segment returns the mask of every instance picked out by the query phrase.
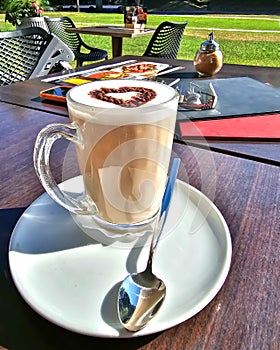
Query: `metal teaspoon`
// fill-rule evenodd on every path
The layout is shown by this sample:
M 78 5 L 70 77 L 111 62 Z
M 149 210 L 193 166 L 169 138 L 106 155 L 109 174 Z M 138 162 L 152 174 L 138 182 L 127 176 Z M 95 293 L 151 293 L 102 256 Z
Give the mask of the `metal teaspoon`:
M 118 316 L 123 327 L 130 331 L 135 332 L 145 327 L 148 322 L 154 317 L 162 304 L 166 293 L 166 287 L 163 281 L 153 274 L 152 269 L 152 260 L 162 232 L 167 216 L 174 187 L 180 163 L 180 159 L 176 157 L 173 161 L 168 180 L 163 197 L 160 214 L 157 222 L 154 231 L 150 247 L 149 255 L 146 268 L 143 272 L 130 274 L 123 281 L 119 289 L 117 302 Z

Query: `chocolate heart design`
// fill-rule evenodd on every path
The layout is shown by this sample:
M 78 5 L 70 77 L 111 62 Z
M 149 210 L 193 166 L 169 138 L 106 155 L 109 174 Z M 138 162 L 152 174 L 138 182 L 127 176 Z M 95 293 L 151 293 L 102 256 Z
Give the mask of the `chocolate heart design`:
M 125 87 L 115 88 L 102 88 L 90 91 L 89 94 L 91 97 L 107 102 L 115 104 L 119 106 L 126 107 L 137 107 L 146 103 L 150 101 L 156 97 L 156 92 L 152 89 L 141 87 L 129 87 Z M 125 100 L 121 98 L 118 98 L 108 95 L 114 93 L 127 93 L 129 92 L 135 92 L 135 95 L 129 99 Z

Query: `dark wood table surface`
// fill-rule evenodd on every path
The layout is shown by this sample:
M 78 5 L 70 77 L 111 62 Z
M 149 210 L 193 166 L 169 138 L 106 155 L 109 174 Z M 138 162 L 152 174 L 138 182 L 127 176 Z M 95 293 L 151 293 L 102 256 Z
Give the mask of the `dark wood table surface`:
M 81 349 L 96 349 L 108 347 L 111 349 L 138 350 L 170 349 L 175 350 L 250 350 L 261 349 L 278 350 L 280 342 L 280 305 L 279 301 L 280 279 L 280 176 L 279 167 L 255 160 L 251 160 L 174 142 L 173 155 L 179 156 L 182 161 L 179 173 L 179 178 L 191 184 L 211 198 L 224 217 L 229 227 L 233 245 L 232 261 L 230 271 L 224 285 L 212 301 L 196 315 L 182 323 L 167 330 L 153 335 L 128 339 L 114 339 L 98 338 L 77 334 L 55 325 L 40 316 L 23 300 L 12 281 L 8 261 L 8 244 L 13 227 L 25 208 L 44 192 L 34 172 L 32 158 L 34 142 L 39 130 L 49 123 L 68 121 L 64 116 L 0 102 L 0 128 L 1 132 L 0 145 L 0 224 L 0 344 L 10 350 L 38 349 L 42 350 Z M 52 158 L 53 171 L 57 182 L 61 180 L 61 166 L 67 143 L 60 140 L 55 147 Z M 174 258 L 171 252 L 170 259 Z
M 129 28 L 123 26 L 111 25 L 104 25 L 100 26 L 80 27 L 70 28 L 66 30 L 73 33 L 93 35 L 106 36 L 110 36 L 112 41 L 112 57 L 118 57 L 122 55 L 123 38 L 131 38 L 129 39 L 136 38 L 142 36 L 151 35 L 154 33 L 154 29 L 145 28 L 144 30 Z
M 0 87 L 0 101 L 7 102 L 13 104 L 62 116 L 68 117 L 67 109 L 65 105 L 58 103 L 50 102 L 43 100 L 39 97 L 39 91 L 55 85 L 48 83 L 42 83 L 40 79 L 27 80 L 27 81 L 4 87 Z M 207 148 L 212 147 L 215 151 L 227 154 L 238 155 L 247 159 L 254 159 L 266 163 L 280 165 L 280 143 L 273 141 L 269 142 L 249 141 L 251 142 L 219 140 L 220 141 L 207 140 Z M 265 83 L 269 83 L 276 87 L 280 88 L 280 68 L 238 65 L 224 64 L 222 69 L 213 79 L 240 77 L 250 77 Z M 91 66 L 93 67 L 120 62 L 134 59 L 139 60 L 149 60 L 179 65 L 185 67 L 184 69 L 173 73 L 172 76 L 176 78 L 176 74 L 183 73 L 187 74 L 188 78 L 194 79 L 198 78 L 193 65 L 193 61 L 179 60 L 167 60 L 163 59 L 134 56 L 123 56 L 110 60 L 97 63 Z M 198 147 L 205 148 L 205 140 L 192 140 L 189 144 L 194 144 Z M 88 69 L 88 65 L 78 69 L 83 70 Z
M 67 116 L 67 108 L 62 104 L 57 104 L 44 101 L 39 97 L 40 90 L 55 86 L 51 83 L 42 83 L 40 78 L 29 80 L 12 85 L 0 87 L 0 101 L 11 103 L 17 105 L 62 115 Z M 280 88 L 280 69 L 272 67 L 264 67 L 240 65 L 224 64 L 222 70 L 215 76 L 210 79 L 242 77 L 250 77 L 265 83 L 269 83 L 276 87 Z M 171 73 L 175 78 L 178 73 L 186 73 L 188 78 L 194 79 L 198 79 L 197 73 L 195 71 L 194 66 L 192 61 L 182 60 L 175 60 L 163 59 L 139 56 L 124 56 L 86 66 L 73 70 L 73 72 L 78 70 L 81 71 L 89 69 L 89 67 L 97 67 L 130 60 L 141 60 L 168 63 L 181 66 L 186 68 L 179 71 Z M 61 73 L 55 73 L 54 75 L 61 75 Z

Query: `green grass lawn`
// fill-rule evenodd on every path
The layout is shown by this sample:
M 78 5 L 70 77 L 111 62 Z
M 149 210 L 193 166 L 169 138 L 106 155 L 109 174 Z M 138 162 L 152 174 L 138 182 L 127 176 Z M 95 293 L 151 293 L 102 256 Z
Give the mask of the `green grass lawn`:
M 245 16 L 221 15 L 217 16 L 213 15 L 193 15 L 175 16 L 153 15 L 149 14 L 147 27 L 156 28 L 162 21 L 167 20 L 178 22 L 188 19 L 188 26 L 187 26 L 182 40 L 178 58 L 192 60 L 201 43 L 205 40 L 210 32 L 214 30 L 216 41 L 220 42 L 220 47 L 224 54 L 224 62 L 227 63 L 264 66 L 280 67 L 280 16 L 269 16 L 259 15 Z M 50 17 L 57 17 L 65 15 L 71 17 L 77 26 L 99 25 L 106 24 L 123 24 L 123 14 L 118 14 L 74 13 L 70 12 L 64 13 L 54 12 L 44 14 Z M 132 39 L 124 39 L 123 46 L 123 54 L 129 54 L 142 55 L 150 39 L 150 36 Z M 84 40 L 90 45 L 102 48 L 109 52 L 109 57 L 111 57 L 111 38 L 98 36 L 83 35 Z M 12 25 L 4 22 L 4 15 L 0 13 L 0 30 L 3 31 L 15 29 Z

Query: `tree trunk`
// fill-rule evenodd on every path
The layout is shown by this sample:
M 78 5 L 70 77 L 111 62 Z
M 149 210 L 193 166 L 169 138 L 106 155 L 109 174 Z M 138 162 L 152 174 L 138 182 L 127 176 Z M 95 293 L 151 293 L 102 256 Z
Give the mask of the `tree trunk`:
M 102 11 L 103 5 L 103 0 L 96 0 L 96 8 L 97 12 L 98 12 Z

